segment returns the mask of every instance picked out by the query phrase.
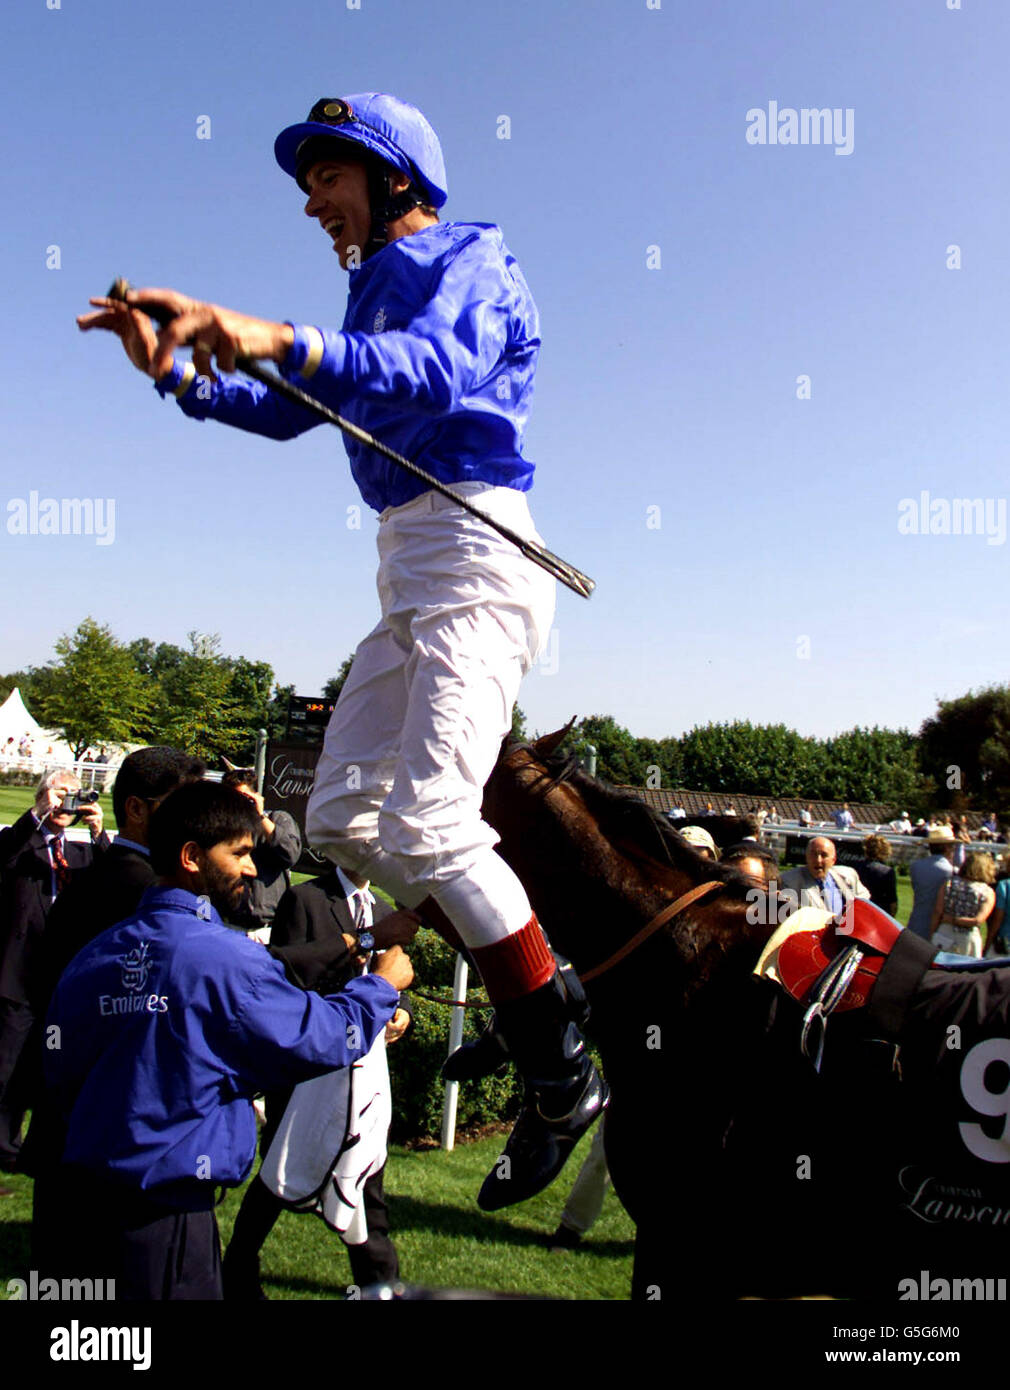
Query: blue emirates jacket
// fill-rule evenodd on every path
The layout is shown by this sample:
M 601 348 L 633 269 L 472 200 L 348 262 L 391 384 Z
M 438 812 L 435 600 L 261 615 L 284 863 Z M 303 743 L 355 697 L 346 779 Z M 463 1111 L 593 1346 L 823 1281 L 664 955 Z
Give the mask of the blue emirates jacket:
M 289 983 L 279 962 L 263 947 L 224 925 L 210 904 L 179 888 L 151 887 L 135 915 L 102 934 L 76 956 L 60 980 L 47 1017 L 45 1075 L 68 1129 L 63 1163 L 86 1169 L 171 1207 L 194 1211 L 212 1206 L 215 1185 L 237 1185 L 246 1178 L 255 1156 L 256 1128 L 251 1098 L 260 1090 L 284 1087 L 352 1063 L 367 1052 L 397 1008 L 398 992 L 378 975 L 355 978 L 336 996 L 313 995 Z
M 294 345 L 280 368 L 282 375 L 448 484 L 474 480 L 527 491 L 535 469 L 521 454 L 540 343 L 538 313 L 524 277 L 496 225 L 449 223 L 435 225 L 390 243 L 351 272 L 347 311 L 341 332 L 296 324 Z M 260 383 L 233 374 L 211 382 L 197 377 L 191 363 L 179 364 L 156 385 L 161 395 L 175 394 L 184 412 L 197 420 L 210 418 L 276 439 L 289 439 L 321 423 L 304 409 L 281 398 Z M 364 446 L 346 438 L 352 473 L 366 502 L 378 511 L 405 503 L 425 491 L 425 484 Z

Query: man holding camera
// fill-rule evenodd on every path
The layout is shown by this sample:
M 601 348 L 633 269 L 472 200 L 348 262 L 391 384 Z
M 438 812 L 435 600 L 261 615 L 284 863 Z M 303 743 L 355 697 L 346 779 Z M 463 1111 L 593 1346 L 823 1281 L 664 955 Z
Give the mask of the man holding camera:
M 110 843 L 102 828 L 103 814 L 97 800 L 80 803 L 81 783 L 73 773 L 58 770 L 47 773 L 39 784 L 34 804 L 13 826 L 0 830 L 0 1170 L 13 1171 L 19 1155 L 21 1130 L 34 1060 L 25 1053 L 25 1045 L 33 1024 L 33 993 L 42 941 L 51 907 L 74 874 L 91 864 L 94 853 L 106 850 Z M 65 833 L 78 819 L 86 825 L 91 835 L 91 844 L 70 841 Z

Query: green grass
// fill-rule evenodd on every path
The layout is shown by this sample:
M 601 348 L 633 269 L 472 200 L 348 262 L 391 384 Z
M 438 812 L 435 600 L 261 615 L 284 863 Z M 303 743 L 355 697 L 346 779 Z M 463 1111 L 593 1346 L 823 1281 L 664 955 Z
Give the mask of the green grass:
M 580 1143 L 561 1176 L 547 1192 L 519 1206 L 491 1216 L 480 1211 L 475 1200 L 481 1183 L 500 1153 L 503 1135 L 459 1146 L 453 1151 L 391 1149 L 385 1181 L 392 1233 L 399 1255 L 404 1280 L 433 1287 L 531 1293 L 571 1300 L 628 1299 L 630 1288 L 634 1227 L 610 1190 L 601 1215 L 578 1251 L 548 1252 L 542 1238 L 556 1228 L 565 1199 L 591 1143 L 589 1135 Z M 329 1300 L 345 1297 L 352 1278 L 343 1242 L 316 1217 L 283 1213 L 264 1247 L 262 1259 L 263 1286 L 271 1300 Z M 0 1182 L 15 1194 L 0 1200 L 0 1298 L 5 1298 L 7 1279 L 25 1276 L 29 1266 L 29 1230 L 31 1214 L 31 1180 L 25 1176 L 0 1174 Z M 227 1244 L 242 1191 L 232 1191 L 217 1212 L 223 1244 Z

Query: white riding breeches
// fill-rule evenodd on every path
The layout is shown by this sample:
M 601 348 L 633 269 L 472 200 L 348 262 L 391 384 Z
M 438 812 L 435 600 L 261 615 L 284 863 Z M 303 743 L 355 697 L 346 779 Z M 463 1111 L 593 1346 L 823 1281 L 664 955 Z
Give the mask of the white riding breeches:
M 469 947 L 490 944 L 524 927 L 532 912 L 519 880 L 493 851 L 499 837 L 480 817 L 483 789 L 508 730 L 520 683 L 548 635 L 554 609 L 555 581 L 491 528 L 432 490 L 380 517 L 378 586 L 382 618 L 360 645 L 329 724 L 305 823 L 309 842 L 343 866 L 364 875 L 409 907 L 433 895 Z M 456 489 L 522 536 L 537 540 L 524 493 L 466 482 Z

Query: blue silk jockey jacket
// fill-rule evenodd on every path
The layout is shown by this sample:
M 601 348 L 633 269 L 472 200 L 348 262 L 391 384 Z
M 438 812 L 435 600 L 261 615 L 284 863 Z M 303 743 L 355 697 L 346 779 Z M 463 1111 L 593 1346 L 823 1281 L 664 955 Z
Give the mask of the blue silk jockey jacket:
M 213 1206 L 215 1186 L 241 1184 L 254 1162 L 256 1134 L 252 1097 L 261 1090 L 286 1087 L 354 1062 L 368 1051 L 397 1007 L 399 993 L 377 974 L 354 979 L 336 996 L 321 996 L 295 987 L 267 949 L 224 925 L 212 905 L 184 890 L 154 886 L 146 892 L 136 914 L 100 935 L 76 956 L 61 978 L 47 1016 L 46 1077 L 68 1130 L 63 1160 L 176 1209 L 199 1210 Z
M 490 224 L 438 224 L 390 243 L 350 273 L 349 301 L 341 332 L 295 325 L 295 341 L 280 370 L 285 377 L 444 482 L 480 481 L 527 491 L 535 469 L 520 453 L 530 408 L 540 339 L 538 312 L 519 266 L 504 244 L 500 229 Z M 321 423 L 307 411 L 278 397 L 262 384 L 235 375 L 201 383 L 190 364 L 178 364 L 156 386 L 162 395 L 176 394 L 183 411 L 195 419 L 210 418 L 277 439 L 289 439 Z M 403 504 L 426 490 L 425 484 L 375 452 L 345 437 L 352 473 L 366 502 L 378 511 Z

